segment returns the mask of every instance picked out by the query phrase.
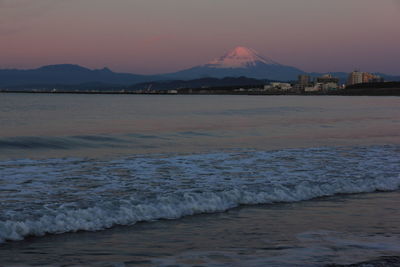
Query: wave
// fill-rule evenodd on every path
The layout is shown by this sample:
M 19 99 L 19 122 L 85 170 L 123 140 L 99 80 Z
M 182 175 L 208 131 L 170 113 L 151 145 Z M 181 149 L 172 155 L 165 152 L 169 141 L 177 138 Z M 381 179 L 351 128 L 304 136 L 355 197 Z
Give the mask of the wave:
M 0 243 L 15 240 L 21 240 L 28 236 L 38 236 L 80 231 L 93 231 L 105 229 L 118 225 L 132 225 L 138 222 L 166 219 L 177 219 L 185 216 L 205 213 L 222 212 L 243 205 L 282 203 L 296 202 L 340 194 L 365 193 L 380 191 L 391 191 L 400 189 L 400 146 L 373 146 L 365 147 L 289 149 L 274 151 L 239 151 L 190 154 L 136 155 L 105 160 L 99 159 L 67 158 L 31 160 L 16 160 L 0 161 L 0 185 Z M 95 138 L 97 142 L 105 142 L 108 138 Z M 74 140 L 84 140 L 93 138 L 81 137 Z
M 206 213 L 222 212 L 243 205 L 294 202 L 302 201 L 320 197 L 332 196 L 338 194 L 364 193 L 378 191 L 391 191 L 400 189 L 400 176 L 390 178 L 382 177 L 367 180 L 363 179 L 349 180 L 344 179 L 330 183 L 315 183 L 306 181 L 294 186 L 275 185 L 269 185 L 261 191 L 249 191 L 238 189 L 216 192 L 172 194 L 164 197 L 158 197 L 155 201 L 140 203 L 133 199 L 123 200 L 116 203 L 109 202 L 89 208 L 69 210 L 65 208 L 50 211 L 49 213 L 35 220 L 15 221 L 0 221 L 0 242 L 21 240 L 28 236 L 42 236 L 46 234 L 57 234 L 80 231 L 94 231 L 106 229 L 116 225 L 132 225 L 138 222 L 166 219 L 177 219 L 185 216 Z
M 142 140 L 169 140 L 169 138 L 165 136 L 161 136 L 131 133 L 132 134 L 118 135 L 90 135 L 58 136 L 54 137 L 48 136 L 28 136 L 10 137 L 0 138 L 0 151 L 3 150 L 64 150 L 84 148 L 124 147 L 128 145 L 134 145 L 137 147 L 146 147 Z
M 78 143 L 70 141 L 64 138 L 36 137 L 12 137 L 10 138 L 2 138 L 0 141 L 0 149 L 41 149 L 47 148 L 52 149 L 66 149 L 75 147 L 79 145 Z
M 107 136 L 97 135 L 91 136 L 80 136 L 58 137 L 51 137 L 29 136 L 16 137 L 2 138 L 0 140 L 0 149 L 22 149 L 26 150 L 49 149 L 62 150 L 78 148 L 104 147 L 107 146 L 116 146 L 119 144 L 128 142 L 128 141 L 121 139 Z

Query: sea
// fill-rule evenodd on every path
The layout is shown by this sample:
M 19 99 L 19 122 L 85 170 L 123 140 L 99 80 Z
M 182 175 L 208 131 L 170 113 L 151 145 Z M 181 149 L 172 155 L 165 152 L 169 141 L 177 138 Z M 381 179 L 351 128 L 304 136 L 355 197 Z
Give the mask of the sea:
M 328 264 L 350 264 L 380 257 L 400 255 L 400 98 L 396 97 L 193 95 L 106 95 L 84 94 L 23 94 L 1 93 L 0 98 L 0 266 L 324 266 Z

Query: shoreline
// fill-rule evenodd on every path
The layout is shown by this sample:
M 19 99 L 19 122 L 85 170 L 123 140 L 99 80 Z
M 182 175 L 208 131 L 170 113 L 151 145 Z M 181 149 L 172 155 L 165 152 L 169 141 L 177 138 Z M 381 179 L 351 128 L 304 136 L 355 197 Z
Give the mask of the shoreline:
M 396 235 L 392 233 L 389 238 L 378 235 L 368 235 L 380 221 L 376 216 L 377 212 L 371 204 L 377 201 L 384 206 L 395 203 L 400 191 L 346 195 L 339 195 L 294 203 L 261 204 L 238 207 L 225 212 L 211 214 L 207 213 L 184 217 L 178 220 L 159 220 L 127 226 L 117 226 L 103 231 L 89 232 L 83 231 L 62 234 L 28 238 L 22 241 L 0 244 L 0 258 L 7 258 L 4 264 L 14 265 L 23 264 L 61 265 L 88 264 L 99 266 L 115 264 L 125 264 L 130 267 L 134 263 L 141 263 L 147 266 L 155 266 L 172 264 L 181 265 L 189 264 L 229 266 L 294 266 L 358 267 L 363 266 L 397 266 L 400 261 L 396 247 Z M 382 247 L 367 255 L 365 253 L 370 250 L 371 243 L 377 243 Z M 360 226 L 362 231 L 357 230 L 346 223 L 350 221 Z M 386 208 L 383 213 L 393 219 L 394 215 Z M 291 217 L 297 218 L 296 223 L 287 223 Z M 326 216 L 327 209 L 337 216 Z M 387 220 L 385 227 L 395 226 Z M 364 220 L 375 214 L 375 220 Z
M 0 90 L 0 93 L 9 94 L 70 94 L 100 95 L 167 95 L 171 96 L 184 95 L 229 95 L 252 96 L 400 96 L 400 89 L 398 89 L 398 92 L 392 93 L 382 93 L 378 92 L 364 93 L 360 93 L 350 92 L 346 93 L 342 92 L 316 93 L 278 93 L 256 92 L 209 92 L 177 93 L 170 93 L 165 91 L 155 92 L 137 92 L 131 91 L 127 92 L 117 91 L 77 91 L 16 91 Z

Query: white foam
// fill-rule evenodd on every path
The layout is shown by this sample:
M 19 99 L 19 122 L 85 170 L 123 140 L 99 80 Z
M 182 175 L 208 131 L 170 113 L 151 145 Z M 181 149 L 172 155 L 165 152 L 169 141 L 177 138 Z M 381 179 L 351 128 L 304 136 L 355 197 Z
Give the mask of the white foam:
M 242 205 L 274 203 L 279 202 L 294 202 L 332 195 L 398 190 L 400 185 L 398 148 L 394 147 L 372 147 L 347 150 L 335 149 L 318 149 L 290 150 L 270 152 L 243 152 L 161 157 L 140 157 L 121 159 L 108 162 L 95 161 L 59 160 L 40 162 L 8 162 L 1 165 L 4 174 L 8 175 L 10 179 L 3 179 L 4 193 L 0 193 L 2 209 L 0 216 L 0 242 L 11 240 L 21 240 L 28 236 L 38 236 L 80 231 L 94 231 L 109 228 L 115 225 L 131 225 L 141 221 L 149 221 L 161 219 L 175 219 L 194 214 L 220 212 Z
M 21 240 L 26 236 L 32 235 L 39 236 L 49 233 L 53 234 L 69 232 L 75 232 L 80 230 L 91 231 L 99 230 L 111 227 L 115 225 L 129 225 L 141 221 L 148 221 L 160 219 L 175 219 L 190 215 L 225 211 L 243 204 L 261 204 L 279 202 L 291 202 L 305 200 L 323 196 L 329 196 L 341 193 L 349 193 L 372 192 L 378 190 L 397 190 L 400 186 L 400 177 L 390 179 L 376 179 L 367 184 L 363 180 L 338 183 L 314 185 L 303 183 L 292 189 L 283 187 L 272 188 L 267 191 L 253 192 L 249 191 L 233 190 L 215 193 L 186 193 L 181 196 L 175 195 L 159 198 L 157 202 L 134 205 L 127 200 L 119 207 L 108 208 L 100 206 L 85 209 L 53 211 L 53 215 L 45 215 L 37 220 L 15 221 L 6 221 L 0 222 L 0 241 L 11 240 Z

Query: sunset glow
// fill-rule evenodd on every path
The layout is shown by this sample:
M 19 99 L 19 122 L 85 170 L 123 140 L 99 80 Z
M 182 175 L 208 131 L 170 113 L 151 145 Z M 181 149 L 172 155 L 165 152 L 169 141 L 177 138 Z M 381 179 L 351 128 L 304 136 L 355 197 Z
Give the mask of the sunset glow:
M 231 0 L 205 1 L 185 0 L 110 0 L 0 0 L 0 68 L 31 68 L 49 64 L 73 63 L 93 68 L 109 67 L 114 71 L 150 74 L 171 72 L 209 62 L 233 47 L 240 46 L 252 47 L 264 55 L 280 63 L 297 67 L 306 71 L 351 71 L 356 68 L 372 72 L 381 72 L 400 75 L 400 1 L 392 0 L 341 0 L 331 1 L 309 0 L 251 0 L 247 1 Z

